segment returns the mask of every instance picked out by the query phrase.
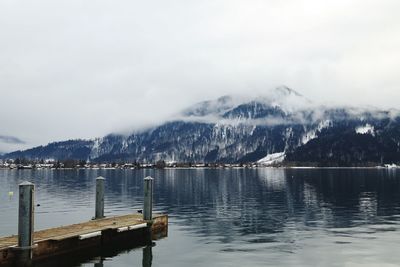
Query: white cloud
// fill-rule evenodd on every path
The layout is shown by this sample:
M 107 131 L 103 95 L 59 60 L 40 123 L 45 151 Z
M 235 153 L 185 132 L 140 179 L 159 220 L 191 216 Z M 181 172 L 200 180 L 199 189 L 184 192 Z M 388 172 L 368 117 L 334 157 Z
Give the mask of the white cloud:
M 0 2 L 0 115 L 0 134 L 20 137 L 31 146 L 68 138 L 100 136 L 109 132 L 137 128 L 161 121 L 179 110 L 196 102 L 232 93 L 260 94 L 266 89 L 285 84 L 318 101 L 358 105 L 364 104 L 398 108 L 400 56 L 400 20 L 398 14 L 400 4 L 399 0 L 361 0 L 345 1 L 289 0 L 275 1 L 216 0 L 194 1 L 181 0 L 165 1 L 129 1 L 79 0 L 21 2 L 5 0 Z

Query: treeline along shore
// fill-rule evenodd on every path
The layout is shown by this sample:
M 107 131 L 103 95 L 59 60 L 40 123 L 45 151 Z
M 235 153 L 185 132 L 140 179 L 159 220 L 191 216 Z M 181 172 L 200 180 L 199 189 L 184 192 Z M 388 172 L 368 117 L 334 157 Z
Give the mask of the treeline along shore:
M 290 162 L 286 161 L 267 165 L 261 162 L 237 163 L 209 163 L 187 162 L 173 162 L 161 160 L 152 163 L 132 161 L 134 162 L 105 162 L 101 163 L 97 162 L 90 162 L 83 160 L 75 160 L 71 159 L 63 160 L 38 160 L 18 159 L 0 160 L 0 169 L 153 169 L 176 168 L 248 168 L 269 167 L 292 168 L 378 168 L 399 169 L 400 166 L 396 164 L 381 164 L 373 162 L 366 162 L 362 164 L 353 164 L 349 165 L 343 164 L 320 162 Z
M 136 162 L 136 161 L 131 162 L 93 163 L 82 160 L 64 160 L 60 161 L 56 160 L 41 160 L 37 161 L 24 159 L 16 159 L 14 160 L 10 160 L 0 161 L 0 168 L 3 169 L 147 169 L 180 168 L 250 168 L 259 166 L 255 163 L 239 164 L 213 163 L 178 162 L 167 162 L 162 160 L 151 163 Z

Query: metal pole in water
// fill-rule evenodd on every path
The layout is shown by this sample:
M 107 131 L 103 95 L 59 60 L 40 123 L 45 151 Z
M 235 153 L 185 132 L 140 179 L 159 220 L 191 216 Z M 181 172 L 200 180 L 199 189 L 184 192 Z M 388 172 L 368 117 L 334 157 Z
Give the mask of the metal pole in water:
M 94 263 L 94 267 L 103 267 L 104 266 L 103 261 L 103 259 L 98 260 L 100 261 Z
M 19 207 L 18 230 L 18 246 L 17 248 L 20 252 L 20 257 L 19 257 L 22 262 L 29 262 L 32 257 L 33 234 L 34 228 L 34 184 L 27 181 L 19 184 Z
M 151 267 L 152 265 L 153 256 L 152 251 L 152 243 L 144 248 L 143 249 L 142 267 Z
M 144 179 L 144 199 L 143 218 L 145 220 L 152 220 L 152 216 L 153 198 L 153 178 L 149 176 Z
M 101 177 L 96 178 L 96 195 L 95 214 L 95 219 L 99 219 L 104 218 L 104 202 L 105 182 L 105 178 L 100 176 Z

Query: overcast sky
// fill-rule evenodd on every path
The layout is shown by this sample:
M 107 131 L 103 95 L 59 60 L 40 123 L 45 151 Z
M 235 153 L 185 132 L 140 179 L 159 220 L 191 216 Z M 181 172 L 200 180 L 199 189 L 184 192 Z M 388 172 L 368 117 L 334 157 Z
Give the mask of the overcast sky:
M 99 0 L 38 0 L 32 1 L 0 0 L 0 151 L 8 151 L 63 139 L 96 137 L 112 132 L 131 129 L 159 121 L 193 103 L 231 93 L 256 94 L 284 84 L 317 101 L 399 108 L 400 90 L 400 0 L 224 0 L 168 0 L 150 1 L 120 0 L 107 1 Z

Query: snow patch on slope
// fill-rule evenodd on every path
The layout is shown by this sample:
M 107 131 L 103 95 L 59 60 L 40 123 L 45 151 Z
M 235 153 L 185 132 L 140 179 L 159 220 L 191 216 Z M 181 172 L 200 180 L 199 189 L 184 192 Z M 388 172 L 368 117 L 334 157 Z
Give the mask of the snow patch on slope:
M 103 138 L 95 138 L 93 141 L 93 145 L 91 149 L 90 158 L 96 158 L 100 156 L 101 154 L 100 152 L 103 141 Z
M 269 154 L 267 156 L 259 160 L 258 163 L 265 166 L 271 166 L 271 165 L 283 162 L 283 161 L 285 158 L 285 152 L 281 152 L 277 153 Z
M 320 132 L 324 129 L 330 127 L 332 124 L 333 123 L 329 120 L 324 120 L 326 121 L 322 121 L 318 124 L 317 128 L 307 132 L 303 135 L 302 139 L 302 143 L 303 145 L 306 144 L 313 139 L 317 138 L 319 132 Z
M 364 125 L 366 126 L 362 126 L 358 127 L 355 129 L 357 134 L 372 134 L 370 135 L 375 136 L 375 131 L 374 126 L 373 126 L 369 124 Z

